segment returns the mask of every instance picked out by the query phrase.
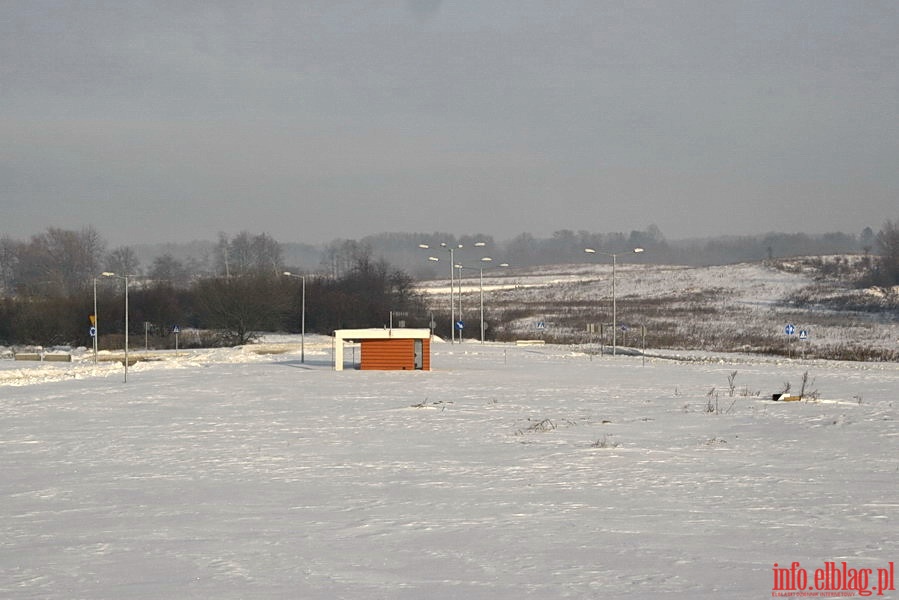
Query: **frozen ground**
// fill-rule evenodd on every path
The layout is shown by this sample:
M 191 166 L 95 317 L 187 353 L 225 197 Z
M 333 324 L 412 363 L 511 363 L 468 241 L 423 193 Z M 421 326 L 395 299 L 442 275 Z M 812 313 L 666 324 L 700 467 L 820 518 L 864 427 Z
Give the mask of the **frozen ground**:
M 261 355 L 246 349 L 188 352 L 134 365 L 125 384 L 120 364 L 94 365 L 79 355 L 71 365 L 0 361 L 0 598 L 322 598 L 485 598 L 770 598 L 774 585 L 773 566 L 797 562 L 811 574 L 830 560 L 874 573 L 899 559 L 899 430 L 896 423 L 899 365 L 778 360 L 736 355 L 690 355 L 691 360 L 591 357 L 560 346 L 531 347 L 434 344 L 433 372 L 333 372 L 326 340 L 307 341 L 306 364 L 300 364 L 296 340 L 278 338 Z M 807 371 L 818 401 L 771 402 L 788 381 L 795 392 Z

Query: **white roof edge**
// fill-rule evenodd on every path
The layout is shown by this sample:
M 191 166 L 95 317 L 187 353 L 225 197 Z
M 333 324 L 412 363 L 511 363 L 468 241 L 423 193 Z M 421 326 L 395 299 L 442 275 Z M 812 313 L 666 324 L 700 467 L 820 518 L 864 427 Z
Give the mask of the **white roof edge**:
M 391 329 L 387 328 L 370 328 L 368 329 L 343 329 L 335 331 L 335 338 L 339 340 L 356 339 L 420 339 L 429 338 L 431 334 L 430 329 L 396 328 Z

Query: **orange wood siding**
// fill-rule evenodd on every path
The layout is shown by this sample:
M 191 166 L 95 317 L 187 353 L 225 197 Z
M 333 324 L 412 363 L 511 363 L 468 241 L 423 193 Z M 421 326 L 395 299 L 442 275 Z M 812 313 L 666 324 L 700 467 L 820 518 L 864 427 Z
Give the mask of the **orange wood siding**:
M 371 339 L 369 340 L 361 340 L 361 353 L 360 370 L 414 370 L 414 349 L 415 339 Z M 422 370 L 430 370 L 430 355 L 429 340 L 425 338 L 422 342 Z
M 430 339 L 425 338 L 422 341 L 423 361 L 422 370 L 430 370 L 430 358 L 431 354 L 430 347 Z

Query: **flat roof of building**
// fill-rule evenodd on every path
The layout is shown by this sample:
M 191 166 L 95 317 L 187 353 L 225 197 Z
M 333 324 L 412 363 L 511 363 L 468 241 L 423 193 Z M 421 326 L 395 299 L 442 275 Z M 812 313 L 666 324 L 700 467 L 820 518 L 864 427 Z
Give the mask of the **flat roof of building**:
M 335 331 L 335 339 L 340 340 L 388 339 L 422 339 L 429 338 L 431 334 L 430 329 L 412 328 L 368 328 L 366 329 L 343 329 Z

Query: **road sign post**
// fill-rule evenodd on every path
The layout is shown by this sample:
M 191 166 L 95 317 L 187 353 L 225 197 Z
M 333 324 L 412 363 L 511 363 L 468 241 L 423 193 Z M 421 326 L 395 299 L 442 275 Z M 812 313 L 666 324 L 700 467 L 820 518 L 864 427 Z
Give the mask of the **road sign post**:
M 809 339 L 809 331 L 806 329 L 801 329 L 799 332 L 798 339 L 802 342 L 807 342 Z M 805 358 L 806 350 L 806 345 L 801 343 L 801 350 L 803 359 Z
M 795 334 L 796 328 L 791 322 L 784 327 L 784 332 L 788 337 L 788 344 L 787 348 L 788 350 L 787 354 L 791 359 L 792 355 L 791 338 Z

